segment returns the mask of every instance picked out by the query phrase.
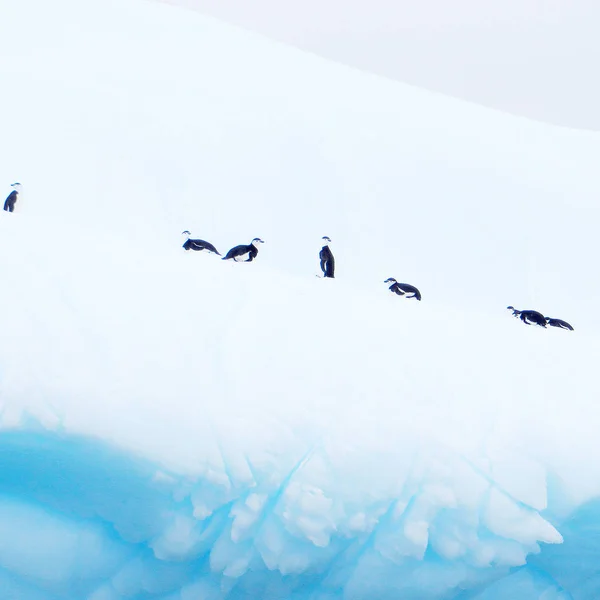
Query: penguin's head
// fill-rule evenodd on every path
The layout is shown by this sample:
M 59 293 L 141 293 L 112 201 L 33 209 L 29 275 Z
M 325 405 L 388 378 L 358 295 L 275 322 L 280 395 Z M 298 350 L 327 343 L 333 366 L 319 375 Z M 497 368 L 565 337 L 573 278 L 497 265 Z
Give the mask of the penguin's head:
M 385 280 L 384 283 L 397 283 L 397 281 L 393 278 L 389 278 Z
M 253 245 L 256 247 L 260 244 L 264 243 L 264 241 L 262 239 L 258 238 L 254 238 L 251 243 Z
M 191 235 L 190 231 L 186 230 L 184 231 L 181 234 L 184 238 L 189 239 Z
M 331 244 L 331 239 L 327 236 L 323 236 L 322 239 L 323 245 L 326 246 L 330 244 Z
M 513 310 L 514 312 L 515 308 L 512 306 L 507 306 L 506 308 L 509 310 Z
M 21 184 L 17 182 L 12 184 L 11 183 L 11 187 L 13 187 L 19 194 L 22 188 L 22 184 Z

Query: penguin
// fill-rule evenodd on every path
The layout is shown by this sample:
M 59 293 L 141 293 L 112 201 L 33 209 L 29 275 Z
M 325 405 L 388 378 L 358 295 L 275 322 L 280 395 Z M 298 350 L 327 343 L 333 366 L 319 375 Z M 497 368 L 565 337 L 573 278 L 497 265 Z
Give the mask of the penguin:
M 419 301 L 421 301 L 421 294 L 419 290 L 415 287 L 409 284 L 403 283 L 399 283 L 393 278 L 389 278 L 383 282 L 392 284 L 389 288 L 389 290 L 401 296 L 406 295 L 407 298 L 415 298 Z
M 250 262 L 254 260 L 258 253 L 258 245 L 265 242 L 259 238 L 254 238 L 249 245 L 239 245 L 230 249 L 222 260 L 227 260 L 232 259 L 236 262 Z
M 326 278 L 334 278 L 335 264 L 334 257 L 329 246 L 331 239 L 327 236 L 323 236 L 322 240 L 324 244 L 322 248 L 319 253 L 320 265 L 323 272 L 323 276 Z
M 186 239 L 182 247 L 186 250 L 190 250 L 199 251 L 206 250 L 210 253 L 214 253 L 220 256 L 221 255 L 214 246 L 210 243 L 206 241 L 199 239 L 190 239 L 190 232 L 186 230 L 182 232 Z
M 21 183 L 14 183 L 10 185 L 15 189 L 8 195 L 5 201 L 4 206 L 4 210 L 8 212 L 14 212 L 14 207 L 22 187 Z
M 512 306 L 507 306 L 507 309 L 512 310 L 512 316 L 518 318 L 521 313 L 522 312 L 516 309 Z
M 546 328 L 546 319 L 540 312 L 533 310 L 526 310 L 520 311 L 509 305 L 508 309 L 513 311 L 513 315 L 521 319 L 525 324 L 530 325 L 534 324 L 544 328 Z
M 570 324 L 563 320 L 559 319 L 552 318 L 546 317 L 546 321 L 549 326 L 555 327 L 573 331 L 574 329 Z

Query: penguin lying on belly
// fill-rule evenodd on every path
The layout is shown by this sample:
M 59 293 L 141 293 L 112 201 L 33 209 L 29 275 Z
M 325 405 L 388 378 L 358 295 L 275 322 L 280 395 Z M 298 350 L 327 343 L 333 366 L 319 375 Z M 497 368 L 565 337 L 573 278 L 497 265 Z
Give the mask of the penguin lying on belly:
M 220 256 L 220 254 L 217 250 L 214 245 L 204 240 L 198 239 L 190 239 L 190 232 L 186 230 L 181 234 L 185 236 L 185 241 L 182 247 L 187 251 L 188 250 L 201 251 L 205 250 L 209 252 L 214 253 Z
M 246 245 L 239 245 L 234 247 L 228 251 L 223 260 L 228 260 L 232 259 L 236 262 L 251 262 L 257 257 L 258 251 L 258 245 L 264 243 L 260 238 L 254 238 L 250 244 Z
M 546 321 L 548 325 L 559 328 L 573 331 L 574 329 L 570 324 L 563 320 L 559 319 L 546 317 Z
M 512 306 L 508 306 L 507 309 L 512 310 L 512 314 L 516 317 L 521 319 L 525 324 L 530 325 L 534 324 L 544 328 L 546 328 L 546 319 L 540 312 L 533 310 L 525 310 L 521 311 L 516 309 Z
M 419 302 L 421 299 L 421 293 L 416 287 L 409 284 L 397 282 L 394 278 L 389 278 L 383 283 L 390 283 L 392 284 L 389 288 L 390 291 L 398 295 L 402 296 L 406 296 L 406 298 L 416 298 Z

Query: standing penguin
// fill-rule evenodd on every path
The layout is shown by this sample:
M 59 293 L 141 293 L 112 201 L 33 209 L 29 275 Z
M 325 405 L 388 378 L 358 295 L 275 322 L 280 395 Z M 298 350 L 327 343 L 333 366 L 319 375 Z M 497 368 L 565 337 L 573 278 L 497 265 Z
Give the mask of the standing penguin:
M 250 244 L 246 245 L 239 245 L 230 249 L 222 260 L 227 260 L 232 259 L 237 262 L 250 262 L 254 260 L 258 253 L 258 244 L 265 243 L 259 238 L 254 238 Z
M 324 244 L 322 248 L 319 253 L 320 262 L 320 266 L 323 272 L 323 276 L 326 278 L 334 278 L 335 264 L 335 260 L 329 245 L 331 243 L 331 239 L 327 236 L 323 236 L 322 241 L 323 239 Z
M 4 210 L 8 212 L 14 212 L 14 207 L 22 187 L 21 183 L 14 183 L 10 185 L 15 189 L 8 195 L 5 201 L 4 206 Z

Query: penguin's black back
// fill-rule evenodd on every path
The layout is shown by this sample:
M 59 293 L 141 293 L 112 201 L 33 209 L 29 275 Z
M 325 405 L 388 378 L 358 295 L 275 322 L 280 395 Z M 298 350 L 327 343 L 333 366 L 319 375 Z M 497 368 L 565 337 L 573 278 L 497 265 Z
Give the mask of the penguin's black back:
M 334 278 L 335 264 L 335 260 L 330 248 L 327 245 L 322 247 L 319 256 L 321 263 L 321 267 L 325 278 Z
M 14 205 L 17 199 L 18 195 L 18 194 L 17 190 L 13 190 L 7 197 L 4 204 L 4 210 L 12 212 L 14 208 Z
M 413 294 L 415 298 L 419 301 L 421 301 L 421 294 L 419 290 L 414 285 L 404 283 L 394 282 L 389 289 L 399 295 Z
M 251 262 L 258 255 L 258 249 L 252 244 L 247 245 L 239 245 L 231 248 L 223 258 L 223 260 L 233 259 L 238 256 L 241 256 L 249 252 L 249 257 L 247 262 Z
M 214 245 L 204 240 L 198 239 L 187 239 L 183 245 L 184 250 L 190 250 L 199 251 L 206 250 L 214 253 L 220 256 L 220 254 L 217 250 Z
M 565 321 L 560 319 L 550 318 L 545 318 L 549 326 L 565 329 L 573 331 L 574 329 L 570 324 Z
M 520 312 L 519 317 L 523 322 L 529 321 L 546 328 L 546 319 L 540 312 L 533 310 L 525 310 Z

